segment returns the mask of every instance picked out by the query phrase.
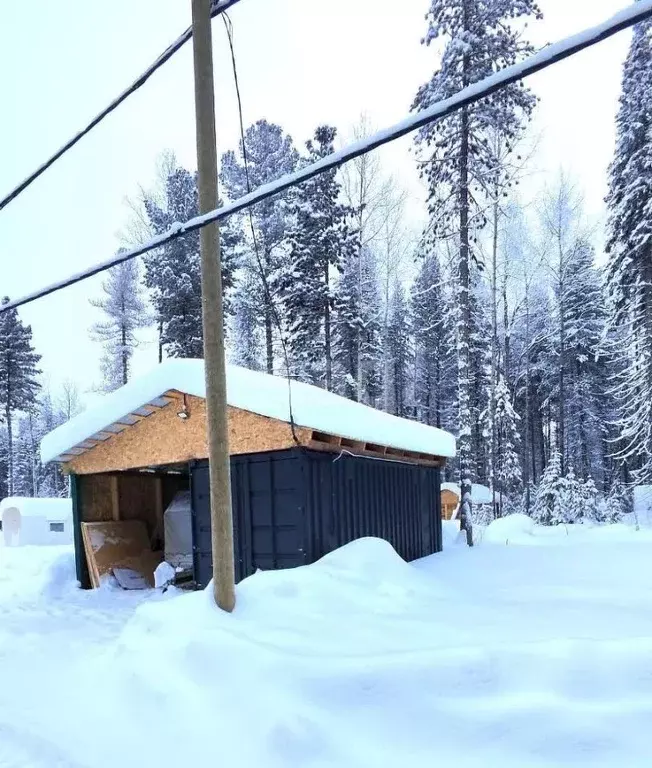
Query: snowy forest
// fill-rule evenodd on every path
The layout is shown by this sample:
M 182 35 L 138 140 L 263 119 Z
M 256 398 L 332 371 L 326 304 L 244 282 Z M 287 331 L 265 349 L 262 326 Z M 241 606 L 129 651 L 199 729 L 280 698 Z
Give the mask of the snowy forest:
M 386 411 L 451 431 L 458 440 L 458 458 L 446 467 L 446 476 L 463 484 L 462 524 L 471 520 L 470 483 L 483 483 L 499 494 L 498 515 L 521 510 L 545 523 L 616 519 L 628 508 L 628 488 L 652 477 L 652 181 L 650 177 L 652 90 L 642 84 L 652 81 L 652 23 L 636 27 L 622 77 L 622 93 L 616 119 L 617 138 L 605 202 L 606 231 L 599 231 L 584 212 L 581 180 L 553 168 L 533 193 L 522 193 L 525 176 L 531 189 L 535 143 L 531 126 L 538 96 L 520 82 L 419 131 L 412 152 L 427 196 L 427 223 L 421 232 L 406 226 L 408 207 L 415 204 L 374 152 L 234 216 L 221 229 L 222 268 L 229 361 L 311 383 Z M 142 259 L 111 269 L 92 302 L 103 318 L 88 330 L 103 350 L 100 388 L 109 392 L 130 380 L 132 359 L 146 328 L 156 333 L 158 357 L 202 357 L 199 235 L 181 237 Z M 431 0 L 422 43 L 432 48 L 434 73 L 415 93 L 412 110 L 420 110 L 534 53 L 525 24 L 543 17 L 534 0 Z M 40 437 L 83 407 L 73 382 L 54 396 L 44 384 L 29 329 L 11 312 L 0 316 L 0 409 L 3 413 L 0 494 L 61 495 L 68 489 L 57 468 L 40 466 L 37 448 Z M 221 200 L 230 200 L 335 151 L 349 127 L 317 126 L 309 140 L 293 138 L 280 126 L 262 119 L 246 128 L 242 145 L 221 155 Z M 198 214 L 196 176 L 167 152 L 161 155 L 158 175 L 132 204 L 125 246 L 140 242 Z M 357 139 L 374 131 L 363 117 L 352 130 Z

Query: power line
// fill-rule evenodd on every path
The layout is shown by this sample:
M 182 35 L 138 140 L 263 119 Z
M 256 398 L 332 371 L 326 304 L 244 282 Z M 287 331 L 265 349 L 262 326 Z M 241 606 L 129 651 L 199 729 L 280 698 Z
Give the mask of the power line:
M 260 254 L 253 218 L 252 207 L 248 207 L 248 217 L 254 249 L 255 259 L 267 302 L 278 330 L 284 358 L 288 388 L 288 403 L 291 431 L 293 439 L 296 445 L 301 445 L 297 435 L 293 411 L 293 405 L 288 347 L 279 314 L 277 310 Z M 251 188 L 248 155 L 246 145 L 242 102 L 235 51 L 233 25 L 227 12 L 222 17 L 229 44 L 235 88 L 236 92 L 239 118 L 239 126 L 247 192 L 251 193 Z
M 192 28 L 188 27 L 135 81 L 98 114 L 82 129 L 57 150 L 53 155 L 37 168 L 0 201 L 0 212 L 35 181 L 59 159 L 78 143 L 85 136 L 123 103 L 130 96 L 147 82 L 152 75 L 159 69 L 192 38 Z M 214 17 L 223 13 L 236 4 L 240 0 L 213 0 L 210 17 Z
M 466 106 L 471 105 L 504 87 L 545 69 L 622 31 L 652 17 L 652 0 L 639 0 L 635 4 L 623 10 L 605 22 L 547 47 L 520 63 L 509 67 L 464 89 L 446 100 L 440 101 L 394 125 L 350 145 L 299 170 L 259 187 L 254 191 L 209 213 L 195 217 L 184 223 L 178 223 L 167 231 L 132 249 L 116 255 L 83 271 L 1 306 L 0 313 L 17 308 L 79 282 L 152 250 L 215 221 L 220 221 L 253 205 L 384 145 L 439 119 L 446 117 Z

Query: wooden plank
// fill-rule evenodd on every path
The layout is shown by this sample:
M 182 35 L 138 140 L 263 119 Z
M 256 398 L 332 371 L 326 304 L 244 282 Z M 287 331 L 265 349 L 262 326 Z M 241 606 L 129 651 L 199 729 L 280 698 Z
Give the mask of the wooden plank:
M 145 407 L 154 409 L 159 410 L 165 407 L 171 403 L 175 398 L 165 396 L 161 396 L 163 397 L 156 398 L 151 401 L 149 401 L 145 404 Z
M 119 490 L 119 477 L 115 475 L 110 477 L 111 508 L 112 506 L 112 517 L 115 522 L 120 520 Z
M 119 433 L 129 428 L 127 425 L 116 422 L 112 424 L 105 427 L 103 431 L 109 432 L 114 435 Z
M 152 407 L 143 406 L 134 410 L 132 414 L 146 417 L 152 415 L 156 409 Z
M 124 424 L 128 426 L 132 426 L 143 419 L 144 417 L 137 415 L 133 413 L 129 413 L 122 417 L 115 422 L 118 424 Z
M 84 441 L 78 445 L 78 447 L 83 448 L 87 450 L 92 448 L 100 444 L 100 442 L 92 439 L 93 438 L 89 438 Z
M 372 454 L 384 455 L 388 449 L 384 446 L 380 445 L 366 442 L 364 445 L 364 450 Z
M 82 538 L 86 560 L 92 588 L 98 588 L 100 584 L 99 575 L 96 562 L 93 555 L 93 549 L 87 523 L 82 522 L 81 525 Z
M 395 453 L 386 452 L 383 446 L 377 446 L 381 450 L 375 451 L 366 449 L 360 450 L 354 450 L 353 448 L 344 446 L 338 446 L 334 444 L 312 441 L 306 447 L 313 450 L 325 452 L 338 453 L 340 452 L 349 453 L 356 456 L 380 459 L 391 461 L 398 461 L 410 464 L 417 464 L 421 466 L 434 467 L 441 467 L 445 464 L 444 460 L 432 458 L 428 460 Z
M 341 444 L 342 439 L 341 437 L 322 432 L 320 431 L 314 430 L 312 431 L 311 440 L 314 442 L 337 446 Z
M 160 554 L 151 551 L 146 528 L 142 521 L 134 520 L 130 521 L 82 523 L 82 530 L 93 587 L 100 586 L 102 578 L 110 574 L 114 568 L 119 567 L 137 570 L 152 586 L 153 582 L 153 571 L 161 558 Z
M 163 517 L 164 513 L 163 498 L 163 478 L 157 475 L 154 479 L 155 487 L 154 486 L 155 503 L 155 519 L 156 521 L 152 538 L 154 541 L 158 536 L 162 542 L 164 538 L 164 524 Z
M 364 451 L 365 447 L 365 443 L 362 441 L 355 440 L 348 438 L 341 438 L 340 445 L 344 448 L 348 448 L 354 451 Z

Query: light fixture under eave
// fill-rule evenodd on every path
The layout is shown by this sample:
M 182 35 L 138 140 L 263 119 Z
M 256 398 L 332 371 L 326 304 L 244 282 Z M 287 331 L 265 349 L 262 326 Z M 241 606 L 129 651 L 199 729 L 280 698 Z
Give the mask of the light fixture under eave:
M 183 399 L 183 403 L 181 409 L 177 412 L 177 416 L 182 420 L 186 420 L 190 417 L 190 413 L 188 408 L 186 395 L 184 393 Z

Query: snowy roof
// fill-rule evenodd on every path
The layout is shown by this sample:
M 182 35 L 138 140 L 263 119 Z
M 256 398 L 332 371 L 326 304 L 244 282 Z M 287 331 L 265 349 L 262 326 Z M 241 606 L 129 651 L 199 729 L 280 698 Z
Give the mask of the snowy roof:
M 450 433 L 413 421 L 397 417 L 308 384 L 292 381 L 291 385 L 293 418 L 296 425 L 353 440 L 377 444 L 392 448 L 445 457 L 455 456 L 455 439 Z M 41 443 L 42 462 L 54 461 L 62 456 L 84 452 L 83 442 L 95 438 L 98 433 L 120 431 L 114 427 L 136 422 L 129 414 L 148 415 L 147 405 L 166 405 L 165 392 L 174 391 L 205 398 L 204 360 L 176 359 L 167 361 L 103 398 L 98 405 L 82 413 L 44 437 Z M 229 406 L 290 423 L 288 379 L 227 364 L 227 400 Z
M 485 486 L 478 484 L 472 484 L 472 503 L 479 504 L 491 504 L 491 489 Z M 453 492 L 459 497 L 460 493 L 460 487 L 458 483 L 445 482 L 441 484 L 441 490 L 447 490 Z
M 8 497 L 0 501 L 0 520 L 6 509 L 14 507 L 18 509 L 22 516 L 35 517 L 43 517 L 49 521 L 62 521 L 68 519 L 72 516 L 72 503 L 70 498 L 42 498 L 20 497 Z

